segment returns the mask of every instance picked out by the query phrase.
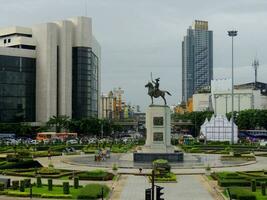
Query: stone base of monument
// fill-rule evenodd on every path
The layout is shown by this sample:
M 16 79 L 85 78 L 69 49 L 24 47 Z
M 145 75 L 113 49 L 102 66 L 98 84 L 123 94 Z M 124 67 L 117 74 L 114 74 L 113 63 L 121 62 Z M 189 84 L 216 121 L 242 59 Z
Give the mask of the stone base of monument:
M 134 162 L 145 163 L 149 162 L 153 162 L 154 160 L 161 159 L 168 160 L 170 162 L 182 162 L 183 160 L 183 156 L 184 156 L 183 152 L 176 152 L 172 153 L 135 153 L 133 154 Z
M 170 162 L 179 162 L 183 161 L 183 152 L 175 152 L 175 148 L 171 144 L 171 113 L 170 108 L 166 105 L 150 105 L 146 112 L 146 128 L 147 132 L 146 137 L 146 144 L 143 146 L 141 151 L 134 153 L 134 162 L 151 162 L 158 159 L 164 159 Z

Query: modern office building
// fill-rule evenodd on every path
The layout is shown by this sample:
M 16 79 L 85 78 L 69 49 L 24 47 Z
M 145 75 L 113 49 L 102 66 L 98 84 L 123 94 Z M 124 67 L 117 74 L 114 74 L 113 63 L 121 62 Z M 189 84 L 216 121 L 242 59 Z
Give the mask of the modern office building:
M 186 102 L 197 90 L 210 86 L 211 81 L 213 77 L 213 32 L 208 29 L 208 21 L 200 21 L 196 20 L 193 25 L 193 28 L 191 25 L 187 30 L 187 34 L 184 38 L 182 45 L 182 101 Z
M 36 25 L 32 27 L 13 27 L 0 29 L 0 93 L 0 121 L 11 122 L 18 120 L 30 122 L 45 122 L 52 116 L 66 115 L 77 119 L 87 117 L 98 117 L 100 114 L 99 110 L 100 102 L 100 78 L 101 50 L 99 45 L 92 32 L 92 19 L 85 17 L 76 17 L 71 19 Z

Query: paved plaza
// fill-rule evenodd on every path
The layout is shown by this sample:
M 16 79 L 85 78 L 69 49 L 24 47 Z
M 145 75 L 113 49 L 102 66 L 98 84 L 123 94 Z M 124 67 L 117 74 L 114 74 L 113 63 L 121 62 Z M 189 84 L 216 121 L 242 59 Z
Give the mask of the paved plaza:
M 212 200 L 214 199 L 202 183 L 199 175 L 182 175 L 177 177 L 178 183 L 161 183 L 155 184 L 164 187 L 163 191 L 164 193 L 163 198 L 169 200 L 178 200 L 176 199 L 183 200 Z M 144 200 L 145 196 L 145 188 L 149 188 L 151 185 L 146 177 L 142 176 L 128 176 L 127 180 L 120 197 L 120 200 Z

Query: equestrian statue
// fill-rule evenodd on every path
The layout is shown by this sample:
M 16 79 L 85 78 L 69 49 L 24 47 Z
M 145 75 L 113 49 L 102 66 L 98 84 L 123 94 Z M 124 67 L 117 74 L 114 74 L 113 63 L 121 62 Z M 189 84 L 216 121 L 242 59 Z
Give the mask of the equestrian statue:
M 166 101 L 165 97 L 165 93 L 166 93 L 171 96 L 171 95 L 168 91 L 164 90 L 160 90 L 159 88 L 159 84 L 160 78 L 156 78 L 154 81 L 151 74 L 151 83 L 150 81 L 144 86 L 148 88 L 148 94 L 151 98 L 152 102 L 153 105 L 153 97 L 155 98 L 162 97 L 162 98 L 164 101 L 165 105 L 167 104 Z

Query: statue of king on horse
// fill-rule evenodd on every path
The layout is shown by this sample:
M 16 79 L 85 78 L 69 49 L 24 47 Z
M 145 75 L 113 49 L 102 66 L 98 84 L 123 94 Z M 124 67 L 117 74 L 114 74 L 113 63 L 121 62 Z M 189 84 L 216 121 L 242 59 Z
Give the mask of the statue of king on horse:
M 165 93 L 166 93 L 171 96 L 171 95 L 168 91 L 164 90 L 160 90 L 159 88 L 159 84 L 160 78 L 155 78 L 157 79 L 153 80 L 152 75 L 151 73 L 151 83 L 150 81 L 144 86 L 148 88 L 148 94 L 151 98 L 152 102 L 153 105 L 153 97 L 155 98 L 162 97 L 166 106 L 166 103 L 167 105 L 165 97 Z

